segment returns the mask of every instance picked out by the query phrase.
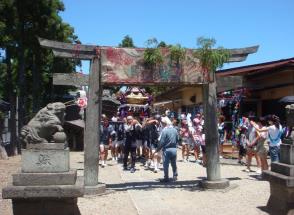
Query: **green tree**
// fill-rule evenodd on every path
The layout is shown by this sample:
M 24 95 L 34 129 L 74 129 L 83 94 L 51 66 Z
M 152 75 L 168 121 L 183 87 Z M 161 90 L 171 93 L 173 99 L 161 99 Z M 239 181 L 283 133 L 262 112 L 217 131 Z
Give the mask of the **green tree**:
M 224 63 L 228 61 L 230 57 L 230 52 L 222 47 L 214 48 L 215 44 L 216 44 L 216 40 L 212 38 L 207 38 L 201 37 L 197 39 L 197 41 L 198 49 L 194 52 L 194 56 L 199 59 L 203 72 L 205 80 L 210 81 L 211 79 L 209 74 L 214 73 L 217 69 L 222 67 Z
M 126 35 L 123 39 L 121 43 L 120 42 L 119 47 L 131 48 L 135 48 L 135 46 L 133 42 L 133 39 L 128 35 Z
M 36 112 L 47 103 L 52 100 L 53 91 L 52 84 L 52 73 L 61 72 L 72 72 L 80 61 L 75 61 L 67 59 L 55 59 L 52 53 L 48 50 L 41 48 L 38 42 L 38 37 L 42 37 L 53 40 L 73 43 L 77 41 L 77 37 L 74 33 L 74 29 L 66 23 L 63 22 L 59 12 L 64 10 L 64 6 L 61 0 L 41 0 L 37 1 L 31 0 L 2 0 L 0 3 L 0 48 L 4 54 L 1 60 L 1 77 L 4 82 L 0 81 L 0 94 L 11 103 L 11 121 L 10 125 L 12 132 L 15 130 L 13 123 L 15 124 L 16 96 L 18 96 L 18 101 L 19 129 L 31 118 L 32 114 Z M 65 93 L 69 87 L 58 87 L 58 93 Z
M 167 45 L 164 41 L 160 41 L 162 42 L 158 42 L 160 43 L 156 46 L 159 48 L 166 48 L 167 46 Z

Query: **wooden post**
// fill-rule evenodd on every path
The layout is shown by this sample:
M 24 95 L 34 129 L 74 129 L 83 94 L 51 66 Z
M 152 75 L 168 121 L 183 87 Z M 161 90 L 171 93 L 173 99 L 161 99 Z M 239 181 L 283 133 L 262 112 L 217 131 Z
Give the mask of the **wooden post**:
M 100 124 L 99 119 L 100 105 L 101 101 L 99 97 L 97 97 L 99 94 L 99 90 L 101 86 L 101 79 L 99 78 L 100 74 L 100 58 L 96 56 L 92 59 L 91 63 L 91 67 L 89 77 L 89 87 L 88 106 L 86 112 L 86 121 L 84 137 L 84 180 L 85 186 L 94 186 L 98 185 L 98 178 L 99 152 L 98 147 L 100 140 L 100 134 L 99 136 L 100 131 L 99 126 Z
M 204 110 L 205 122 L 205 138 L 207 161 L 207 179 L 211 181 L 218 180 L 220 180 L 220 171 L 218 143 L 217 117 L 216 115 L 217 111 L 216 106 L 216 86 L 215 82 L 211 82 L 213 83 L 205 84 L 203 86 L 203 94 L 204 100 L 205 106 L 204 104 L 205 112 Z
M 215 73 L 214 76 L 214 82 L 206 84 L 204 84 L 202 89 L 203 91 L 203 104 L 204 108 L 205 126 L 204 130 L 205 132 L 206 155 L 207 157 L 207 165 L 206 169 L 207 173 L 207 180 L 202 181 L 202 185 L 206 188 L 213 189 L 218 189 L 225 188 L 229 185 L 229 181 L 221 179 L 220 167 L 219 154 L 218 138 L 217 119 L 217 105 L 216 84 Z

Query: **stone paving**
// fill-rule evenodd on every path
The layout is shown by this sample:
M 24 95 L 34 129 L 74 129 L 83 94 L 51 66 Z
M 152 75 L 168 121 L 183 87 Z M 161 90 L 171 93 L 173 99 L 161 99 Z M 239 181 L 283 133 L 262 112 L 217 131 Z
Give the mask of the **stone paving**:
M 174 183 L 163 184 L 159 183 L 158 178 L 162 178 L 163 172 L 154 173 L 144 168 L 141 163 L 137 163 L 137 171 L 133 174 L 127 171 L 122 171 L 122 166 L 114 161 L 108 161 L 108 165 L 104 168 L 99 168 L 99 182 L 106 183 L 110 193 L 100 196 L 86 196 L 78 199 L 78 206 L 82 215 L 112 214 L 129 215 L 136 214 L 145 215 L 162 214 L 166 215 L 171 214 L 261 214 L 267 214 L 265 207 L 270 194 L 268 182 L 256 179 L 258 175 L 256 172 L 246 173 L 244 166 L 237 165 L 237 160 L 221 159 L 221 167 L 222 177 L 229 179 L 231 186 L 225 190 L 212 191 L 202 190 L 199 186 L 200 180 L 204 178 L 206 174 L 206 169 L 194 162 L 185 163 L 178 161 L 179 174 L 178 181 Z M 71 167 L 78 169 L 78 176 L 83 176 L 83 152 L 71 152 Z M 0 199 L 0 215 L 11 215 L 11 201 Z M 13 157 L 9 161 L 15 160 L 14 171 L 18 169 L 20 159 L 17 157 Z M 10 179 L 10 175 L 0 179 L 6 180 L 0 183 L 1 189 Z M 6 171 L 5 164 L 6 161 L 0 161 L 0 170 L 3 170 L 0 174 Z M 7 173 L 12 174 L 11 169 Z M 251 169 L 256 170 L 256 166 Z

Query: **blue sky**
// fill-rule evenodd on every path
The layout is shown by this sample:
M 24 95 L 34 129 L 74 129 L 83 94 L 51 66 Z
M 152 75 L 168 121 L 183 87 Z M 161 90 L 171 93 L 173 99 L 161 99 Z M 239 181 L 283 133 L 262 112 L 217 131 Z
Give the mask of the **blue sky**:
M 76 33 L 83 44 L 90 44 L 116 46 L 120 43 L 124 36 L 128 34 L 132 37 L 136 46 L 143 47 L 146 40 L 155 36 L 160 41 L 164 41 L 169 44 L 174 44 L 179 43 L 183 46 L 189 48 L 197 48 L 196 39 L 201 36 L 208 37 L 214 37 L 217 41 L 217 45 L 227 48 L 238 48 L 256 45 L 260 45 L 258 52 L 249 56 L 245 62 L 226 65 L 225 68 L 261 63 L 268 61 L 294 57 L 294 0 L 182 0 L 180 1 L 172 0 L 73 0 L 63 0 L 65 7 L 65 11 L 60 14 L 65 21 L 75 28 Z M 82 71 L 87 72 L 89 67 L 87 63 L 83 63 Z

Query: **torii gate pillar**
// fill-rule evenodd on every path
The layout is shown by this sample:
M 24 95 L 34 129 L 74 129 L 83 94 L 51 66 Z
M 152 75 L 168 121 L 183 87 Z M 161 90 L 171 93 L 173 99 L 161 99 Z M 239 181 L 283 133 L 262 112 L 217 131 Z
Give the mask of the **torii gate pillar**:
M 91 61 L 91 67 L 89 77 L 88 106 L 86 110 L 86 124 L 84 136 L 84 173 L 85 195 L 91 195 L 105 192 L 106 188 L 105 184 L 98 183 L 99 150 L 100 134 L 101 110 L 101 94 L 102 90 L 101 77 L 101 70 L 100 55 L 96 55 Z

